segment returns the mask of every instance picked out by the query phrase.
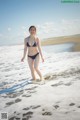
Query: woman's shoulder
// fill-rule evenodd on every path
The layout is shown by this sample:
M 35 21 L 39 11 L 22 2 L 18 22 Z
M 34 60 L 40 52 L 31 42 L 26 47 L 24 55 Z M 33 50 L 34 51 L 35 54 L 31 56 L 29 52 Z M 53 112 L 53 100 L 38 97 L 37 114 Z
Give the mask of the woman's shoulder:
M 23 39 L 25 40 L 23 41 L 28 42 L 29 36 Z
M 39 39 L 39 38 L 40 37 L 36 36 L 36 40 L 38 43 Z

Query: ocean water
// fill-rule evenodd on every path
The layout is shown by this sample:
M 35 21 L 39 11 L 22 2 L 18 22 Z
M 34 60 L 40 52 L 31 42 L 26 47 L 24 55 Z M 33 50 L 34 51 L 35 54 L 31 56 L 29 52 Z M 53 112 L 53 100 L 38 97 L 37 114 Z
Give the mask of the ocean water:
M 42 47 L 43 50 L 50 53 L 56 52 L 54 53 L 65 52 L 70 52 L 71 51 L 73 46 L 74 46 L 74 43 L 66 43 L 64 44 L 52 45 Z
M 23 53 L 23 45 L 17 45 L 15 46 L 6 46 L 0 47 L 0 94 L 4 93 L 11 92 L 15 91 L 19 89 L 23 89 L 26 84 L 27 86 L 27 80 L 29 80 L 31 79 L 31 75 L 29 67 L 26 58 L 24 62 L 21 62 L 21 60 Z M 69 48 L 73 47 L 72 46 L 72 43 L 71 45 L 67 44 L 68 45 L 63 45 L 51 46 L 43 47 L 43 53 L 45 60 L 45 62 L 44 63 L 40 62 L 40 68 L 43 74 L 44 75 L 48 73 L 53 73 L 54 70 L 54 74 L 61 72 L 65 72 L 65 70 L 70 71 L 73 69 L 75 71 L 79 69 L 80 69 L 79 65 L 80 63 L 80 52 L 68 52 Z M 66 46 L 66 50 L 65 48 L 64 46 Z M 61 47 L 62 46 L 64 47 Z M 65 51 L 67 52 L 64 52 Z

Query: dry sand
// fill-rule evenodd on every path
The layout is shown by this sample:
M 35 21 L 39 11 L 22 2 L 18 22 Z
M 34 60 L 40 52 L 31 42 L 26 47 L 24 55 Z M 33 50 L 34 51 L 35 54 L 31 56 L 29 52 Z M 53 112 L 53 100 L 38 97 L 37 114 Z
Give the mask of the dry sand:
M 77 92 L 77 91 L 80 92 L 80 76 L 78 71 L 76 71 L 74 75 L 72 72 L 73 76 L 72 78 L 72 75 L 68 73 L 65 76 L 65 73 L 59 74 L 55 76 L 53 75 L 55 74 L 49 74 L 45 76 L 45 84 L 41 85 L 35 84 L 28 85 L 26 89 L 15 93 L 8 94 L 4 96 L 4 95 L 2 96 L 6 99 L 10 99 L 9 100 L 5 105 L 5 110 L 9 109 L 10 113 L 12 111 L 14 112 L 10 115 L 9 116 L 9 120 L 54 120 L 80 120 L 80 102 L 79 95 Z
M 72 50 L 75 51 L 80 51 L 80 35 L 73 35 L 69 36 L 65 36 L 59 37 L 47 38 L 49 39 L 42 40 L 42 46 L 49 45 L 61 44 L 68 43 L 74 43 L 75 44 Z

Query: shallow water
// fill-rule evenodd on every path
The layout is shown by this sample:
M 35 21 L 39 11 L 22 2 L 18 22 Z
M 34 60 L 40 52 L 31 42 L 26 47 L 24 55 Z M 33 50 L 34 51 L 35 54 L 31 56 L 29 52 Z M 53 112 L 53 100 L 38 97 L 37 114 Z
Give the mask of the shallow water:
M 74 46 L 74 43 L 66 43 L 64 44 L 52 45 L 42 47 L 43 50 L 50 53 L 55 52 L 55 53 L 62 52 L 68 52 L 72 51 L 72 47 Z

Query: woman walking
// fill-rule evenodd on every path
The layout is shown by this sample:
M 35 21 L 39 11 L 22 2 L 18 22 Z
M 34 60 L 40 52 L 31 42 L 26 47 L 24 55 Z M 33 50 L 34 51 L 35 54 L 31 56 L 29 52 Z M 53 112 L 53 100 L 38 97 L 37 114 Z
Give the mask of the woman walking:
M 28 53 L 27 58 L 29 66 L 31 71 L 32 78 L 35 82 L 36 81 L 36 77 L 35 72 L 36 71 L 40 78 L 40 80 L 44 80 L 43 79 L 42 75 L 39 69 L 40 55 L 43 63 L 44 62 L 44 58 L 43 57 L 41 48 L 40 41 L 38 37 L 36 37 L 36 27 L 34 26 L 30 26 L 29 30 L 30 36 L 28 36 L 28 37 L 24 39 L 24 51 L 23 56 L 21 60 L 23 62 L 25 58 L 27 51 L 28 49 Z

